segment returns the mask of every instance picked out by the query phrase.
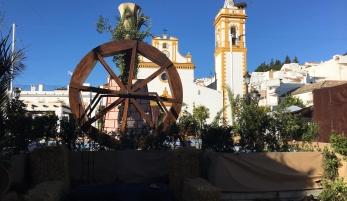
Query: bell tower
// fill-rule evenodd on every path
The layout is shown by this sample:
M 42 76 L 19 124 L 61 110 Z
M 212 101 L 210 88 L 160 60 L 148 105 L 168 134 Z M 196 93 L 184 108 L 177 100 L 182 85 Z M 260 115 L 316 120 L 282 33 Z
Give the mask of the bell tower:
M 246 30 L 245 28 L 247 16 L 245 12 L 246 3 L 235 4 L 233 0 L 225 0 L 224 6 L 220 10 L 216 16 L 214 21 L 215 33 L 215 51 L 214 55 L 215 61 L 215 67 L 217 90 L 223 91 L 223 106 L 229 105 L 228 95 L 226 89 L 228 85 L 236 96 L 238 94 L 242 97 L 245 91 L 245 87 L 243 83 L 243 75 L 247 72 L 246 59 L 246 54 L 247 50 L 246 45 Z M 223 114 L 231 123 L 230 114 L 230 109 L 227 109 Z

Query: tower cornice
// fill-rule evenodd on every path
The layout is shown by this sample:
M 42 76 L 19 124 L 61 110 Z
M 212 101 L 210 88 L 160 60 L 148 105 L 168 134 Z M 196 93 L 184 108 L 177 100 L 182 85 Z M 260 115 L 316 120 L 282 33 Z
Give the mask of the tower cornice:
M 227 18 L 231 19 L 229 18 L 242 19 L 246 19 L 249 17 L 245 14 L 241 14 L 229 13 L 221 13 L 223 14 L 219 14 L 216 18 L 213 25 L 216 26 L 219 21 L 223 18 Z

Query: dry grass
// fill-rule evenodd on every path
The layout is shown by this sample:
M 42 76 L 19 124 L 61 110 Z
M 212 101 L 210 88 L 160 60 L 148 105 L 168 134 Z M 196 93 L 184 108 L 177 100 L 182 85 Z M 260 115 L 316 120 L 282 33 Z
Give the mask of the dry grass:
M 66 188 L 64 181 L 47 181 L 49 182 L 44 182 L 37 185 L 33 188 L 34 189 L 29 190 L 28 194 L 24 196 L 24 200 L 27 201 L 58 201 L 63 200 L 67 193 Z
M 197 178 L 195 179 L 187 179 L 185 182 L 182 195 L 182 200 L 185 201 L 220 201 L 221 199 L 221 190 L 213 186 L 208 182 L 205 180 L 201 178 Z
M 198 153 L 196 149 L 192 147 L 185 147 L 177 149 L 168 151 L 167 162 L 169 166 L 169 179 L 170 183 L 169 187 L 173 194 L 175 200 L 180 200 L 182 193 L 185 179 L 190 178 L 199 178 L 199 158 Z
M 46 147 L 34 150 L 30 155 L 31 176 L 33 185 L 37 185 L 44 182 L 53 181 L 59 181 L 59 180 L 64 182 L 66 188 L 69 189 L 70 182 L 69 167 L 69 162 L 68 151 L 66 146 L 53 146 L 51 147 Z

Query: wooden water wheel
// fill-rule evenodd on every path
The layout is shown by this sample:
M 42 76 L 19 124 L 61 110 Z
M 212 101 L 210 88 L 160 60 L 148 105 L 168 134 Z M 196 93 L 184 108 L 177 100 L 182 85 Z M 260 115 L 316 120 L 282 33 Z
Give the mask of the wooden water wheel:
M 103 44 L 93 49 L 85 56 L 82 59 L 75 69 L 72 76 L 69 87 L 69 95 L 70 107 L 72 111 L 80 121 L 82 130 L 86 132 L 97 129 L 91 125 L 110 110 L 124 102 L 124 110 L 122 118 L 121 130 L 124 131 L 126 126 L 126 121 L 129 105 L 133 104 L 150 127 L 153 126 L 153 122 L 136 101 L 136 99 L 143 99 L 155 101 L 160 108 L 165 114 L 163 122 L 166 126 L 171 122 L 176 121 L 181 110 L 183 98 L 183 93 L 181 80 L 174 64 L 169 60 L 167 56 L 157 49 L 152 46 L 142 42 L 134 40 L 124 40 L 122 41 L 114 41 Z M 130 81 L 126 84 L 116 75 L 104 58 L 126 53 L 131 55 L 131 60 L 128 80 L 132 80 L 132 76 L 134 71 L 134 64 L 137 53 L 157 64 L 160 67 L 154 73 L 139 83 L 134 84 Z M 109 74 L 111 79 L 114 79 L 120 88 L 119 90 L 113 90 L 87 86 L 82 86 L 92 71 L 97 62 L 100 62 Z M 138 90 L 145 86 L 163 72 L 166 72 L 168 79 L 168 83 L 172 94 L 172 98 L 161 97 L 155 92 L 138 92 Z M 92 112 L 99 104 L 103 97 L 118 97 L 115 101 L 103 109 L 96 116 L 91 116 Z M 84 108 L 81 91 L 95 92 L 96 94 L 88 106 Z M 165 106 L 164 102 L 172 104 L 168 110 Z

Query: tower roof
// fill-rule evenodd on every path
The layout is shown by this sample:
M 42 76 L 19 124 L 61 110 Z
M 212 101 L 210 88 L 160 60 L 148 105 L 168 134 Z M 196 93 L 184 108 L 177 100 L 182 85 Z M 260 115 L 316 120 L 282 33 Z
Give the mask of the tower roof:
M 225 0 L 225 2 L 223 8 L 235 8 L 234 3 L 235 5 L 234 0 Z

